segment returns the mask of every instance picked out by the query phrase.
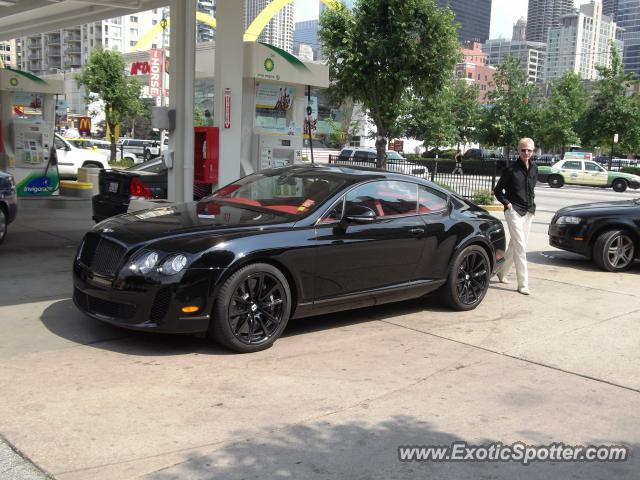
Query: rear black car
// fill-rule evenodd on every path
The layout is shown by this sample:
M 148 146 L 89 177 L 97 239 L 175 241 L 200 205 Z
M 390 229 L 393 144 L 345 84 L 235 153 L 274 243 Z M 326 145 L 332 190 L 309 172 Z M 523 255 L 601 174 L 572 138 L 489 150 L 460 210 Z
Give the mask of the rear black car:
M 224 187 L 202 200 L 130 213 L 104 220 L 85 235 L 74 262 L 74 302 L 80 310 L 97 319 L 130 329 L 176 333 L 208 333 L 211 338 L 238 352 L 250 352 L 268 348 L 282 333 L 289 319 L 311 316 L 420 297 L 437 289 L 448 305 L 457 310 L 476 309 L 488 291 L 490 277 L 503 260 L 506 237 L 501 222 L 476 205 L 420 178 L 375 169 L 302 165 L 258 172 Z
M 101 169 L 99 179 L 99 194 L 94 196 L 92 200 L 93 214 L 93 219 L 98 222 L 115 215 L 126 213 L 132 198 L 156 199 L 167 199 L 168 171 L 162 159 L 156 158 L 123 170 L 115 169 L 107 171 Z
M 636 259 L 640 258 L 640 197 L 633 200 L 591 203 L 566 207 L 558 211 L 553 218 L 548 231 L 550 245 L 557 248 L 580 254 L 592 259 L 602 269 L 613 272 L 628 269 Z

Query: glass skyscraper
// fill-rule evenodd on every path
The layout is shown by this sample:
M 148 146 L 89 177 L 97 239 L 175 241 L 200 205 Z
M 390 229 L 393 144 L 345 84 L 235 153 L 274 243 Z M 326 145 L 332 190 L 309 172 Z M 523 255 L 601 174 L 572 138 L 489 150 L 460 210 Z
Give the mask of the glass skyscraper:
M 565 15 L 575 11 L 573 0 L 529 0 L 526 36 L 527 41 L 539 42 L 546 43 L 549 30 L 552 27 L 556 27 L 560 25 L 560 18 Z
M 609 2 L 616 4 L 611 7 L 614 19 L 620 28 L 624 29 L 622 38 L 624 43 L 624 48 L 623 59 L 626 71 L 635 73 L 640 78 L 640 0 L 609 0 Z
M 492 0 L 438 0 L 438 5 L 442 7 L 448 7 L 453 11 L 456 21 L 460 24 L 458 34 L 460 41 L 465 44 L 471 42 L 476 42 L 483 43 L 489 38 L 490 28 L 490 23 Z

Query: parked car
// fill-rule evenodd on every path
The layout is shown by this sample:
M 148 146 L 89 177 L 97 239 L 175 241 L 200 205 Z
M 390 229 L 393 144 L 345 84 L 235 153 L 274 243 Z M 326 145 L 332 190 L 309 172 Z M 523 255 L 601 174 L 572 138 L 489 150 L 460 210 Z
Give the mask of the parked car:
M 67 140 L 55 133 L 54 138 L 54 146 L 56 150 L 58 170 L 61 177 L 69 177 L 73 178 L 77 177 L 78 168 L 83 167 L 87 167 L 100 168 L 106 170 L 110 169 L 107 156 L 102 152 L 76 147 Z
M 620 271 L 627 269 L 640 257 L 640 198 L 632 200 L 609 202 L 602 202 L 578 205 L 562 208 L 554 216 L 548 230 L 549 242 L 554 247 L 580 254 L 592 259 L 602 269 L 613 272 Z
M 566 159 L 558 162 L 551 166 L 538 166 L 539 181 L 548 183 L 551 188 L 560 188 L 564 185 L 580 185 L 601 187 L 605 188 L 610 187 L 617 192 L 624 192 L 627 188 L 631 188 L 635 189 L 640 188 L 640 176 L 616 171 L 608 171 L 593 160 L 571 159 Z
M 298 165 L 254 173 L 224 187 L 198 202 L 189 202 L 117 216 L 100 223 L 84 236 L 74 262 L 74 302 L 79 309 L 94 318 L 129 329 L 189 334 L 207 333 L 212 339 L 237 352 L 252 352 L 268 348 L 280 337 L 289 319 L 316 315 L 420 297 L 435 290 L 455 310 L 474 310 L 487 294 L 490 277 L 503 260 L 506 237 L 501 222 L 474 204 L 423 179 L 369 168 L 326 165 Z
M 390 150 L 386 150 L 387 160 L 387 165 L 386 170 L 401 173 L 419 175 L 428 175 L 428 168 L 424 165 L 406 159 L 396 151 Z M 377 153 L 376 149 L 368 147 L 344 147 L 338 156 L 338 161 L 347 162 L 353 164 L 369 166 L 375 166 L 377 161 Z
M 0 245 L 6 237 L 8 225 L 15 220 L 17 213 L 17 194 L 15 181 L 13 176 L 0 170 Z
M 99 183 L 99 193 L 92 198 L 93 219 L 98 222 L 115 215 L 126 213 L 129 209 L 131 202 L 140 199 L 166 199 L 168 185 L 167 168 L 161 158 L 155 158 L 126 169 L 115 169 L 100 172 Z
M 138 139 L 122 138 L 117 141 L 119 149 L 121 145 L 126 150 L 145 160 L 145 161 L 160 155 L 161 151 L 160 140 L 148 140 Z
M 116 161 L 128 160 L 134 164 L 137 164 L 143 162 L 135 154 L 116 145 Z M 107 141 L 99 140 L 92 140 L 94 148 L 104 152 L 110 159 L 111 151 L 111 143 Z

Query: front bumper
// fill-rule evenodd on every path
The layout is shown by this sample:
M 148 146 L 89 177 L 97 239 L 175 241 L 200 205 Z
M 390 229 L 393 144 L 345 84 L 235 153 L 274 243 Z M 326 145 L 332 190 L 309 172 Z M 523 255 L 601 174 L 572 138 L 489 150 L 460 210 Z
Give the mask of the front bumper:
M 579 224 L 559 224 L 551 223 L 548 228 L 549 244 L 554 247 L 587 256 L 590 256 L 590 251 L 588 239 L 586 235 L 586 226 Z
M 100 276 L 91 272 L 77 260 L 74 265 L 74 292 L 73 299 L 76 306 L 84 313 L 96 319 L 124 328 L 133 330 L 180 334 L 193 334 L 207 332 L 209 324 L 212 306 L 211 295 L 211 274 L 216 275 L 220 271 L 202 270 L 187 271 L 179 283 L 141 283 L 129 284 Z M 196 305 L 200 307 L 199 311 L 193 314 L 182 313 L 181 308 L 186 305 Z

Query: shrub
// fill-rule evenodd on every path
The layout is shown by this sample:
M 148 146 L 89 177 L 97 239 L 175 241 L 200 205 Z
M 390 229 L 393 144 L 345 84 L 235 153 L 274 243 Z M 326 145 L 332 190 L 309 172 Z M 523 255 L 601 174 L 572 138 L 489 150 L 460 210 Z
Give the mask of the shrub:
M 108 163 L 113 167 L 118 168 L 128 168 L 133 166 L 134 164 L 133 160 L 132 160 L 128 158 L 124 158 L 124 159 Z
M 494 197 L 492 192 L 488 190 L 482 190 L 475 193 L 473 197 L 473 202 L 479 205 L 492 205 Z
M 636 175 L 640 175 L 640 167 L 623 167 L 620 172 L 627 173 Z

